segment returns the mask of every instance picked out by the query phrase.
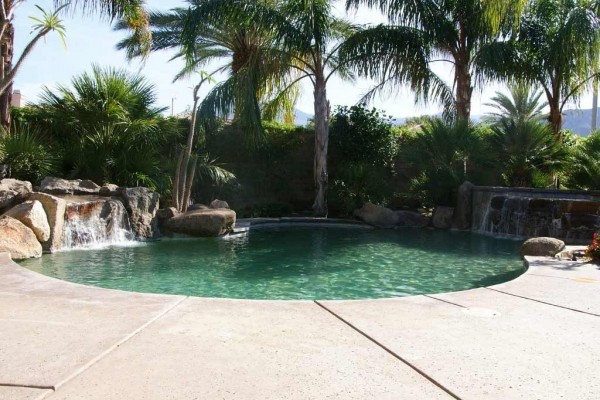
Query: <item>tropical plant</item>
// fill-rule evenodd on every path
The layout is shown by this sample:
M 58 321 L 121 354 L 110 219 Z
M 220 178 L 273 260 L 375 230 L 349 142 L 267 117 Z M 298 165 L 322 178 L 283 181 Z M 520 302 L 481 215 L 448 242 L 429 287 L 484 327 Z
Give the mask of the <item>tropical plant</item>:
M 42 134 L 29 126 L 22 124 L 18 124 L 10 131 L 3 131 L 0 135 L 0 164 L 4 164 L 9 166 L 12 177 L 36 183 L 45 177 L 52 175 L 57 171 L 58 165 L 58 158 L 54 151 L 44 139 Z
M 430 123 L 423 125 L 420 130 L 402 147 L 401 158 L 414 166 L 419 173 L 412 181 L 412 190 L 419 194 L 426 206 L 446 205 L 451 206 L 456 205 L 456 194 L 458 186 L 466 180 L 477 182 L 484 168 L 478 168 L 486 165 L 486 149 L 484 140 L 478 129 L 461 120 L 450 123 L 440 120 L 435 120 Z
M 574 150 L 569 165 L 566 183 L 568 187 L 589 190 L 595 190 L 600 189 L 600 131 L 595 131 L 586 138 L 581 140 L 574 146 Z
M 496 111 L 488 114 L 488 119 L 493 123 L 497 123 L 504 119 L 508 119 L 518 124 L 528 121 L 540 121 L 544 119 L 543 110 L 547 105 L 547 102 L 541 103 L 540 100 L 544 92 L 537 90 L 532 91 L 529 85 L 522 83 L 518 83 L 509 85 L 509 95 L 500 92 L 496 92 L 495 96 L 491 98 L 491 102 L 486 105 L 495 109 Z
M 70 87 L 60 85 L 54 90 L 44 87 L 39 105 L 34 106 L 38 118 L 49 122 L 51 138 L 65 149 L 64 161 L 72 176 L 84 177 L 101 182 L 110 182 L 125 185 L 133 185 L 142 184 L 154 186 L 156 177 L 159 172 L 158 165 L 164 142 L 164 132 L 159 129 L 160 114 L 165 108 L 155 107 L 156 95 L 155 87 L 148 83 L 141 75 L 132 75 L 123 70 L 93 66 L 92 71 L 73 78 Z
M 596 262 L 600 261 L 600 238 L 598 234 L 599 233 L 594 233 L 592 241 L 588 247 L 587 247 L 585 255 L 591 259 L 592 261 Z
M 493 134 L 490 138 L 490 146 L 493 150 L 493 155 L 496 168 L 500 171 L 504 184 L 515 187 L 546 186 L 552 184 L 553 174 L 559 172 L 567 158 L 567 153 L 548 126 L 538 121 L 532 120 L 521 121 L 505 118 L 499 121 L 493 128 Z
M 447 0 L 346 0 L 348 9 L 364 5 L 376 8 L 388 17 L 389 24 L 370 27 L 358 32 L 346 41 L 340 53 L 360 75 L 376 79 L 379 83 L 363 98 L 366 102 L 376 93 L 386 88 L 391 91 L 398 86 L 408 84 L 415 92 L 418 100 L 434 99 L 443 103 L 447 117 L 469 120 L 471 109 L 471 98 L 475 83 L 481 84 L 496 77 L 495 66 L 498 44 L 513 28 L 525 4 L 525 0 L 496 1 L 469 0 L 465 1 Z M 452 66 L 454 73 L 453 83 L 447 83 L 433 71 L 432 65 L 441 61 Z
M 600 57 L 600 32 L 599 3 L 586 0 L 532 0 L 522 19 L 520 30 L 514 39 L 498 44 L 496 63 L 498 67 L 498 73 L 508 77 L 515 77 L 542 88 L 550 109 L 548 120 L 554 134 L 560 139 L 561 135 L 563 109 L 568 102 L 575 100 L 587 89 L 591 87 L 594 77 L 598 77 L 598 61 Z
M 274 36 L 273 51 L 280 55 L 284 67 L 298 72 L 300 76 L 291 83 L 296 83 L 303 79 L 309 78 L 314 88 L 315 126 L 315 151 L 314 174 L 316 193 L 313 209 L 316 215 L 325 216 L 327 212 L 326 194 L 328 182 L 327 155 L 329 136 L 329 103 L 327 99 L 327 83 L 334 74 L 344 77 L 350 77 L 344 63 L 338 58 L 338 50 L 341 43 L 353 30 L 349 24 L 333 15 L 330 0 L 287 0 L 279 2 L 266 2 L 254 0 L 234 0 L 228 1 L 208 0 L 193 9 L 182 35 L 185 52 L 188 60 L 194 63 L 198 32 L 196 28 L 207 22 L 214 24 L 239 24 L 244 27 L 251 23 L 256 29 L 272 32 Z M 247 73 L 253 73 L 250 68 Z
M 7 131 L 10 127 L 10 116 L 9 109 L 12 90 L 12 82 L 22 66 L 25 59 L 31 52 L 37 43 L 50 32 L 55 31 L 64 40 L 65 29 L 59 16 L 60 11 L 73 10 L 77 8 L 85 12 L 96 13 L 111 20 L 118 17 L 124 17 L 128 27 L 132 30 L 140 43 L 143 50 L 148 49 L 151 38 L 147 29 L 147 17 L 143 7 L 144 0 L 54 0 L 55 10 L 51 12 L 45 11 L 38 7 L 42 13 L 41 17 L 31 17 L 35 24 L 33 28 L 34 35 L 24 49 L 17 62 L 13 66 L 14 40 L 14 27 L 12 23 L 15 10 L 27 0 L 2 0 L 2 7 L 0 7 L 0 53 L 2 57 L 0 68 L 0 123 Z

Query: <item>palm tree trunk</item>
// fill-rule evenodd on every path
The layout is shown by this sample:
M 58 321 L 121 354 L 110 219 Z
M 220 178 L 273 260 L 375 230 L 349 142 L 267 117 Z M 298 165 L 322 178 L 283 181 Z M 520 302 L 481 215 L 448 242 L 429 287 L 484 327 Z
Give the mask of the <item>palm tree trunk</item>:
M 183 200 L 181 208 L 181 212 L 186 212 L 190 202 L 191 193 L 198 159 L 198 157 L 194 157 L 194 159 L 191 165 L 188 173 L 189 177 L 187 184 L 186 182 L 185 190 L 183 194 Z
M 329 117 L 328 112 L 328 104 L 326 92 L 326 81 L 322 69 L 319 69 L 315 77 L 314 93 L 315 127 L 315 148 L 314 171 L 314 178 L 316 191 L 316 195 L 313 207 L 314 215 L 322 217 L 326 217 L 328 213 L 327 202 L 327 187 L 328 183 L 327 158 L 329 131 L 328 121 Z
M 188 170 L 194 138 L 196 126 L 198 101 L 199 101 L 198 92 L 200 87 L 204 81 L 203 79 L 194 89 L 193 95 L 194 101 L 191 112 L 191 116 L 186 148 L 184 150 L 182 162 L 179 168 L 179 181 L 176 189 L 178 193 L 176 197 L 180 200 L 179 207 L 179 211 L 183 211 L 188 207 L 184 202 L 185 193 L 188 182 Z M 194 179 L 190 175 L 189 180 Z
M 561 133 L 563 120 L 562 115 L 558 101 L 553 99 L 553 100 L 549 101 L 549 105 L 550 111 L 548 118 L 550 127 L 558 140 L 562 143 L 562 137 Z
M 472 94 L 471 77 L 466 60 L 457 60 L 456 63 L 455 79 L 456 85 L 456 105 L 457 119 L 466 121 L 468 122 L 470 118 L 471 108 L 471 98 Z
M 9 21 L 2 21 L 8 23 L 0 39 L 0 56 L 1 58 L 3 75 L 12 69 L 13 56 L 14 52 L 14 25 Z M 4 127 L 7 131 L 10 129 L 11 120 L 10 109 L 13 87 L 11 82 L 10 86 L 0 94 L 0 126 Z M 10 10 L 13 8 L 13 0 L 2 0 L 4 3 L 4 10 Z

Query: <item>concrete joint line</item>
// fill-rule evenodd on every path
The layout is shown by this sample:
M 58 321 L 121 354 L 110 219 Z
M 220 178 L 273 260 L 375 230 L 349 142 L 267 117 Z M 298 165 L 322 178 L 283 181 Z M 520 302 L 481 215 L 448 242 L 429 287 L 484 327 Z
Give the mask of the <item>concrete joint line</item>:
M 597 314 L 568 307 L 555 304 L 535 299 L 503 291 L 486 287 L 486 289 L 499 293 L 519 298 L 524 299 L 543 304 L 550 306 L 567 310 L 588 315 L 596 317 L 600 317 L 600 314 Z
M 52 386 L 37 385 L 23 384 L 2 383 L 0 383 L 0 387 L 4 387 L 25 388 L 33 389 L 48 390 L 54 390 L 54 387 Z
M 54 392 L 59 388 L 78 376 L 122 345 L 140 333 L 153 323 L 163 317 L 189 298 L 189 296 L 185 296 L 161 311 L 160 313 L 120 340 L 111 346 L 106 350 L 94 358 L 70 375 L 55 385 L 48 388 Z M 51 393 L 46 393 L 39 397 L 38 400 L 43 399 Z
M 422 295 L 425 297 L 442 302 L 452 305 L 462 308 L 468 308 L 464 306 L 450 301 L 439 298 L 429 295 Z
M 395 358 L 409 367 L 446 393 L 454 399 L 461 400 L 461 398 L 457 395 L 430 376 L 422 370 L 411 363 L 360 329 L 318 301 L 314 299 L 314 303 L 330 314 L 364 337 L 391 355 Z

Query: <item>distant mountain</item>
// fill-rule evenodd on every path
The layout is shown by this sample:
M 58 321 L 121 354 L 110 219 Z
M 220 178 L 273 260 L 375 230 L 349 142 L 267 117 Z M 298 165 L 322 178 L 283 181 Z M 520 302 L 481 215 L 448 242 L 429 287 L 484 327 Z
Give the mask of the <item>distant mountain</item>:
M 563 114 L 564 121 L 563 126 L 564 129 L 570 130 L 574 133 L 584 137 L 588 136 L 591 131 L 591 123 L 592 109 L 572 109 L 570 110 L 565 110 Z M 296 109 L 295 113 L 296 119 L 295 123 L 298 125 L 306 125 L 313 116 L 300 110 Z M 396 118 L 392 120 L 394 125 L 402 125 L 408 118 Z M 484 116 L 480 115 L 471 116 L 473 121 L 478 122 L 484 119 Z M 598 122 L 600 129 L 600 116 Z

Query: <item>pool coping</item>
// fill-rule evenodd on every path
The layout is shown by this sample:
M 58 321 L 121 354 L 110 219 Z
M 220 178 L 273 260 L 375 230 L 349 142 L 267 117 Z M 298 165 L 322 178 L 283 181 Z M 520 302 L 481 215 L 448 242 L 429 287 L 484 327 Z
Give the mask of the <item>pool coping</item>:
M 435 390 L 444 398 L 486 397 L 473 383 L 474 376 L 467 371 L 464 379 L 425 357 L 412 355 L 394 339 L 393 330 L 379 328 L 400 318 L 407 312 L 412 316 L 425 314 L 425 322 L 436 324 L 457 313 L 465 320 L 456 322 L 481 341 L 492 309 L 500 307 L 501 313 L 492 317 L 499 323 L 513 323 L 517 313 L 531 309 L 531 316 L 542 321 L 547 329 L 546 333 L 562 337 L 555 322 L 562 317 L 577 328 L 596 330 L 600 321 L 600 291 L 595 290 L 600 284 L 600 268 L 595 265 L 558 260 L 544 257 L 524 257 L 526 271 L 515 279 L 497 285 L 455 292 L 392 298 L 348 300 L 252 300 L 153 294 L 107 289 L 64 281 L 31 271 L 10 260 L 7 253 L 0 253 L 0 300 L 11 301 L 21 312 L 39 316 L 41 329 L 53 329 L 44 320 L 53 318 L 40 308 L 40 302 L 51 298 L 56 302 L 55 313 L 68 314 L 83 301 L 89 321 L 76 323 L 92 324 L 108 317 L 95 311 L 94 303 L 111 301 L 124 302 L 133 306 L 141 302 L 156 304 L 156 308 L 142 325 L 125 329 L 128 333 L 116 336 L 113 344 L 106 347 L 94 345 L 98 333 L 91 331 L 81 339 L 94 348 L 87 362 L 60 365 L 67 372 L 54 381 L 34 374 L 26 379 L 5 379 L 0 367 L 0 398 L 7 392 L 12 400 L 81 398 L 84 394 L 102 393 L 102 399 L 121 398 L 106 394 L 97 382 L 97 374 L 112 374 L 105 366 L 129 348 L 136 355 L 142 355 L 135 348 L 141 340 L 158 340 L 160 336 L 154 327 L 173 324 L 168 316 L 179 313 L 187 318 L 200 318 L 212 309 L 252 309 L 251 319 L 277 312 L 282 306 L 310 324 L 322 324 L 324 318 L 323 336 L 328 329 L 342 329 L 339 324 L 345 326 L 344 334 L 374 352 L 382 351 L 401 364 L 412 378 L 418 379 L 418 390 Z M 558 389 L 563 389 L 574 398 L 596 398 L 600 396 L 600 387 L 592 385 L 586 388 L 593 395 L 585 397 L 577 386 L 562 378 L 557 370 L 548 372 L 545 365 L 538 370 L 535 365 L 527 367 L 548 387 L 543 398 L 552 398 Z M 501 368 L 493 376 L 497 391 L 491 398 L 524 397 L 506 395 L 505 390 L 523 394 L 528 390 L 518 384 L 500 388 L 515 378 Z M 14 315 L 3 318 L 0 308 L 0 332 L 9 339 L 24 340 L 22 331 L 17 328 L 21 320 Z M 444 345 L 440 343 L 437 357 L 447 358 L 456 364 L 464 363 L 468 368 L 473 355 L 459 355 L 463 350 L 448 349 L 453 356 L 444 355 Z M 562 353 L 554 353 L 548 343 L 538 342 L 540 349 L 549 348 L 542 356 L 556 359 L 578 351 L 579 343 L 569 343 Z M 36 360 L 24 349 L 5 359 L 9 365 L 28 365 Z M 511 363 L 511 348 L 500 346 L 495 363 Z M 241 317 L 235 313 L 226 318 L 228 329 L 236 329 Z M 593 365 L 579 365 L 579 375 L 595 377 Z M 530 328 L 520 325 L 524 335 L 537 338 L 535 323 Z M 594 354 L 600 354 L 600 347 L 592 340 L 584 344 Z M 172 391 L 185 390 L 186 384 L 174 378 Z M 244 356 L 240 355 L 231 362 L 244 370 Z M 166 363 L 177 354 L 165 351 L 162 358 Z M 318 338 L 301 339 L 311 346 L 317 346 Z M 397 394 L 408 396 L 409 388 L 395 388 Z M 25 332 L 25 339 L 34 342 L 42 339 Z M 431 344 L 413 350 L 426 354 Z M 533 339 L 526 337 L 518 346 L 525 346 Z M 214 340 L 209 331 L 200 340 Z M 411 321 L 401 324 L 410 331 Z M 252 349 L 261 342 L 246 344 Z M 214 372 L 227 374 L 228 368 Z M 289 398 L 305 398 L 300 393 Z M 137 367 L 132 360 L 131 367 L 135 373 Z M 441 337 L 451 334 L 439 330 Z M 352 385 L 340 376 L 341 383 Z M 310 375 L 317 386 L 318 377 Z M 226 390 L 228 385 L 226 380 L 221 389 Z M 48 343 L 46 348 L 50 349 L 56 344 Z M 588 295 L 582 295 L 581 289 L 587 290 Z M 249 391 L 244 398 L 253 398 Z M 281 319 L 277 324 L 289 324 Z M 297 361 L 289 361 L 291 368 Z M 414 338 L 415 345 L 422 340 Z M 270 325 L 263 329 L 276 329 Z M 437 334 L 435 329 L 426 332 Z M 115 326 L 125 323 L 116 321 Z

